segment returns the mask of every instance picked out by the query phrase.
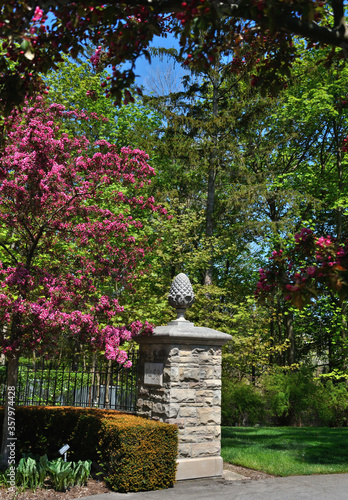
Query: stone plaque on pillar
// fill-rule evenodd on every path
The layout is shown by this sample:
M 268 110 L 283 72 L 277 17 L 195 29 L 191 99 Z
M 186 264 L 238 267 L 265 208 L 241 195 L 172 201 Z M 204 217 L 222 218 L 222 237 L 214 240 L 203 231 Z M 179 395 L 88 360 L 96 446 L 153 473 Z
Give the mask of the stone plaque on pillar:
M 221 443 L 221 346 L 231 340 L 230 335 L 208 328 L 195 326 L 184 318 L 185 311 L 193 302 L 194 296 L 188 277 L 182 274 L 174 279 L 169 296 L 170 304 L 177 309 L 177 319 L 164 326 L 156 327 L 153 335 L 136 338 L 140 346 L 137 410 L 138 415 L 178 425 L 179 431 L 179 442 L 177 480 L 221 476 L 223 471 L 223 462 L 220 455 Z M 163 367 L 160 373 L 159 365 Z
M 163 385 L 163 371 L 164 367 L 163 363 L 148 363 L 148 362 L 144 364 L 144 384 L 147 385 L 157 386 L 162 387 Z

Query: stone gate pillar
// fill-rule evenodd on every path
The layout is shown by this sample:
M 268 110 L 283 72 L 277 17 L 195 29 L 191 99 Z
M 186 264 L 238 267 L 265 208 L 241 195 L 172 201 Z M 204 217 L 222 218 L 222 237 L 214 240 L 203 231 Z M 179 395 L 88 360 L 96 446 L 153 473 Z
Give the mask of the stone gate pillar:
M 179 429 L 179 442 L 177 480 L 197 478 L 222 476 L 223 462 L 220 454 L 221 394 L 221 347 L 231 339 L 230 335 L 208 328 L 195 326 L 184 318 L 185 308 L 192 304 L 194 297 L 191 285 L 185 274 L 179 274 L 173 282 L 169 296 L 169 302 L 178 310 L 178 318 L 165 326 L 156 327 L 153 335 L 148 337 L 140 337 L 136 340 L 140 346 L 139 360 L 137 414 L 146 417 L 177 425 Z

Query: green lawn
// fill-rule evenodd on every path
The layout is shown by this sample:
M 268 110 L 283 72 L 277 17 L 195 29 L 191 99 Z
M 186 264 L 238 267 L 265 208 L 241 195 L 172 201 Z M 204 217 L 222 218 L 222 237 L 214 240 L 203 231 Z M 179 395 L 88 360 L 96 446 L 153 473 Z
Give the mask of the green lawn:
M 222 427 L 222 456 L 225 462 L 243 466 L 281 476 L 315 474 L 348 473 L 348 428 L 326 428 L 304 427 L 300 428 L 286 427 L 270 427 L 250 428 Z

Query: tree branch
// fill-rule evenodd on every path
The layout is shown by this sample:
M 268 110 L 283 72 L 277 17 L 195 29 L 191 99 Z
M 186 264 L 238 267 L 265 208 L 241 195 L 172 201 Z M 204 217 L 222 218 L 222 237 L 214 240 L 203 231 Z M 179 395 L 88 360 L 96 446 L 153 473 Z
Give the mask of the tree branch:
M 303 20 L 294 13 L 293 15 L 289 14 L 289 9 L 284 9 L 284 5 L 281 1 L 277 6 L 273 6 L 272 11 L 277 11 L 277 15 L 266 16 L 260 21 L 259 12 L 250 1 L 242 0 L 236 1 L 228 0 L 211 2 L 215 9 L 215 15 L 233 17 L 256 22 L 259 25 L 261 21 L 264 27 L 269 28 L 274 22 L 277 31 L 285 31 L 311 40 L 315 42 L 321 42 L 330 45 L 344 48 L 348 47 L 348 29 L 344 13 L 344 0 L 332 0 L 331 5 L 333 10 L 334 20 L 334 27 L 332 28 L 321 26 L 314 22 Z M 175 13 L 182 10 L 181 2 L 174 0 L 131 0 L 126 3 L 133 6 L 142 5 L 153 8 L 160 13 Z
M 16 264 L 17 262 L 18 264 L 18 260 L 17 259 L 11 251 L 5 244 L 0 242 L 0 246 L 9 254 Z

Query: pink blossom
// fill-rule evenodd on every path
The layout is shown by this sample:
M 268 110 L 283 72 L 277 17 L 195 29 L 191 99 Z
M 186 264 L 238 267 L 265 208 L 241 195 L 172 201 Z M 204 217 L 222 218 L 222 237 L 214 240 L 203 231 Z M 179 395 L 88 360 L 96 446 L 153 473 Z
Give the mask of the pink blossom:
M 43 10 L 38 6 L 36 6 L 33 18 L 33 21 L 37 21 L 41 19 L 43 15 Z
M 33 105 L 23 110 L 23 115 L 14 115 L 5 146 L 0 153 L 1 176 L 0 181 L 0 222 L 5 236 L 16 241 L 4 265 L 0 261 L 0 322 L 8 326 L 0 337 L 2 353 L 21 352 L 34 349 L 38 352 L 53 350 L 62 333 L 71 341 L 105 351 L 105 356 L 127 366 L 131 366 L 126 352 L 121 346 L 138 335 L 150 335 L 153 327 L 147 323 L 135 322 L 125 325 L 117 316 L 122 314 L 123 308 L 113 295 L 115 281 L 121 289 L 131 288 L 138 264 L 150 250 L 142 239 L 142 222 L 132 212 L 132 207 L 140 207 L 149 214 L 164 208 L 155 204 L 154 198 L 141 195 L 141 189 L 154 175 L 153 168 L 147 163 L 148 155 L 142 151 L 124 147 L 119 153 L 115 146 L 105 141 L 97 141 L 104 151 L 90 155 L 91 147 L 85 136 L 71 138 L 60 130 L 62 118 L 74 120 L 99 119 L 77 111 L 66 112 L 63 106 L 54 103 L 47 107 L 42 98 L 38 97 Z M 7 335 L 15 319 L 17 323 L 15 334 Z M 105 185 L 108 185 L 109 207 L 105 203 Z M 37 8 L 34 14 L 41 17 L 43 12 Z
M 297 291 L 299 288 L 299 286 L 298 285 L 294 285 L 288 284 L 285 286 L 286 290 L 293 292 Z
M 324 248 L 330 245 L 332 242 L 330 238 L 330 237 L 321 237 L 316 240 L 316 245 L 320 248 Z
M 309 266 L 306 270 L 307 274 L 310 276 L 314 276 L 316 272 L 316 270 L 317 268 L 313 266 Z
M 293 296 L 296 307 L 301 307 L 301 302 L 305 303 L 305 297 L 315 296 L 327 289 L 338 295 L 340 299 L 346 300 L 347 294 L 348 246 L 347 241 L 340 245 L 337 240 L 329 235 L 316 237 L 311 230 L 304 228 L 295 237 L 295 246 L 287 248 L 282 255 L 282 259 L 277 259 L 278 251 L 273 251 L 268 266 L 259 270 L 259 282 L 257 283 L 255 295 L 259 298 L 266 299 L 274 294 L 276 290 L 280 291 L 284 294 L 285 300 L 290 300 Z M 297 301 L 297 292 L 303 291 L 303 300 Z
M 303 242 L 307 240 L 309 236 L 310 236 L 314 233 L 313 232 L 311 229 L 307 228 L 302 228 L 300 232 L 300 233 L 295 234 L 295 239 L 296 243 L 299 243 L 301 241 Z

